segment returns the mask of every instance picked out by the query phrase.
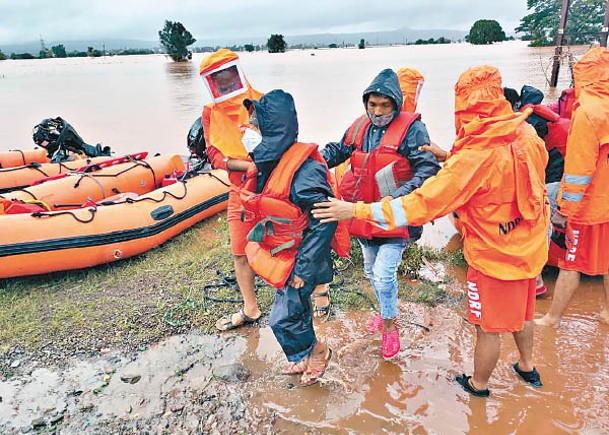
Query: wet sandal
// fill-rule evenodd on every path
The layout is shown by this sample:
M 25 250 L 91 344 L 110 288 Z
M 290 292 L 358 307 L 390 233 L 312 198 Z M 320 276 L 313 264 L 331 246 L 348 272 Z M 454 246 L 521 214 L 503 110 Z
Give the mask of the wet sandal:
M 228 314 L 224 316 L 217 320 L 216 324 L 216 328 L 220 331 L 226 331 L 233 330 L 240 327 L 245 325 L 254 323 L 259 320 L 261 316 L 255 319 L 250 317 L 245 314 L 243 308 L 237 313 L 242 319 L 242 323 L 236 324 L 232 323 L 232 318 L 233 314 Z
M 461 376 L 457 376 L 455 379 L 463 388 L 467 392 L 477 397 L 485 397 L 483 398 L 489 397 L 490 393 L 489 389 L 484 389 L 480 390 L 473 387 L 470 382 L 471 376 L 463 374 Z
M 328 346 L 326 356 L 322 358 L 317 358 L 313 357 L 309 358 L 309 362 L 300 380 L 300 386 L 309 386 L 314 384 L 318 382 L 320 378 L 322 378 L 326 371 L 330 360 L 332 356 L 332 349 Z
M 307 367 L 307 363 L 308 363 L 306 359 L 303 360 L 299 362 L 291 362 L 289 363 L 284 367 L 280 373 L 283 375 L 294 375 L 303 374 L 305 371 Z
M 514 363 L 513 367 L 516 373 L 526 382 L 537 388 L 542 387 L 543 385 L 540 378 L 540 374 L 538 372 L 534 367 L 532 371 L 527 372 L 520 370 L 518 363 Z
M 314 303 L 313 312 L 313 318 L 328 318 L 330 313 L 330 308 L 331 304 L 330 295 L 329 289 L 322 292 L 312 294 L 313 299 L 325 297 L 329 298 L 328 299 L 328 304 L 323 306 L 319 306 Z

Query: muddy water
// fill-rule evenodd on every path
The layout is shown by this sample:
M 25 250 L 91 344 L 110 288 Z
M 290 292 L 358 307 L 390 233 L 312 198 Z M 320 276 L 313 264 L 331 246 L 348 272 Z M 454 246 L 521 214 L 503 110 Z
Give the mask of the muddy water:
M 474 328 L 463 319 L 464 308 L 428 308 L 407 304 L 401 306 L 402 350 L 394 362 L 385 362 L 380 355 L 380 336 L 369 336 L 364 325 L 370 313 L 349 313 L 319 326 L 319 333 L 336 352 L 323 384 L 304 388 L 298 387 L 298 377 L 276 375 L 284 360 L 269 328 L 251 330 L 243 361 L 255 374 L 250 390 L 254 393 L 251 406 L 275 411 L 279 417 L 276 428 L 293 434 L 316 429 L 324 433 L 498 433 L 546 434 L 575 433 L 599 434 L 609 432 L 609 394 L 607 388 L 609 377 L 609 326 L 599 324 L 595 316 L 602 298 L 602 284 L 594 279 L 579 291 L 564 320 L 563 328 L 538 330 L 535 334 L 536 363 L 545 385 L 540 389 L 529 387 L 516 376 L 511 366 L 519 356 L 511 337 L 503 337 L 501 358 L 491 380 L 492 397 L 486 400 L 471 397 L 455 384 L 454 377 L 464 372 L 471 374 L 473 365 Z M 546 311 L 550 301 L 542 298 L 537 311 Z M 421 323 L 430 327 L 429 333 L 406 322 Z M 554 282 L 549 280 L 550 292 Z

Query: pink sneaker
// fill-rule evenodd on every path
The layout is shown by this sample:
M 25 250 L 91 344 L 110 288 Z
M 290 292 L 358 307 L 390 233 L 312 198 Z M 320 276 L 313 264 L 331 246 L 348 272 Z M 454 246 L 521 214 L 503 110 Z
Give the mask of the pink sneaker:
M 376 313 L 378 314 L 371 320 L 367 323 L 368 330 L 370 334 L 374 334 L 382 331 L 383 327 L 383 319 L 380 313 Z
M 398 354 L 400 350 L 400 343 L 399 330 L 397 328 L 392 331 L 382 333 L 382 355 L 385 360 L 390 360 Z
M 540 286 L 536 287 L 536 297 L 540 297 L 541 296 L 547 292 L 547 288 L 544 283 Z

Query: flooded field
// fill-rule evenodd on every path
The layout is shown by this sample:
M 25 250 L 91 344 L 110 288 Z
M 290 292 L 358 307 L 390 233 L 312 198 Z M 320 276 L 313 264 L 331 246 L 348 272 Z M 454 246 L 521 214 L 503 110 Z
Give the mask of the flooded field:
M 130 359 L 111 349 L 94 359 L 72 358 L 65 369 L 32 366 L 19 376 L 0 383 L 0 430 L 16 433 L 59 424 L 59 433 L 180 433 L 293 433 L 600 434 L 609 433 L 609 326 L 598 322 L 597 314 L 603 295 L 601 279 L 584 279 L 566 313 L 561 328 L 535 330 L 535 359 L 545 387 L 536 390 L 523 383 L 511 369 L 518 353 L 510 337 L 504 337 L 501 357 L 489 385 L 493 395 L 486 400 L 471 397 L 455 384 L 454 376 L 473 369 L 474 328 L 464 320 L 464 307 L 401 304 L 402 350 L 394 362 L 385 362 L 380 355 L 380 336 L 370 336 L 364 328 L 370 312 L 340 312 L 318 326 L 320 334 L 336 350 L 323 384 L 300 388 L 297 378 L 277 374 L 285 360 L 268 326 L 261 325 L 220 336 L 205 336 L 198 333 L 171 337 Z M 201 54 L 188 64 L 172 64 L 163 55 L 86 59 L 57 59 L 0 62 L 0 150 L 32 147 L 31 128 L 43 118 L 61 116 L 71 123 L 87 142 L 109 144 L 117 154 L 138 151 L 186 153 L 186 133 L 208 98 L 197 69 Z M 452 86 L 465 68 L 484 63 L 499 66 L 506 85 L 518 89 L 525 83 L 544 89 L 549 101 L 558 95 L 545 84 L 552 49 L 531 49 L 519 41 L 484 47 L 466 45 L 389 47 L 360 50 L 321 50 L 291 51 L 280 56 L 266 53 L 242 53 L 242 63 L 252 85 L 263 92 L 280 87 L 294 94 L 299 114 L 301 140 L 323 143 L 339 139 L 352 120 L 362 112 L 361 93 L 378 70 L 387 67 L 413 66 L 427 77 L 418 107 L 433 139 L 446 149 L 454 139 Z M 421 243 L 439 248 L 461 244 L 447 218 L 427 226 Z M 545 276 L 549 291 L 537 304 L 537 313 L 545 313 L 550 304 L 556 274 L 550 270 Z M 215 370 L 226 367 L 244 374 L 243 379 L 223 381 Z M 464 270 L 450 268 L 447 273 L 457 280 L 456 291 L 464 284 Z M 570 78 L 564 65 L 560 86 L 567 86 Z

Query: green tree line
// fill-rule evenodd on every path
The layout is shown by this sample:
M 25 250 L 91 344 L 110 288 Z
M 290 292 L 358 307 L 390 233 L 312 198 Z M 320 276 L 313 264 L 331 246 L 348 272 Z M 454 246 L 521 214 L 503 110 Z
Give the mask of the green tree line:
M 530 46 L 545 46 L 554 44 L 557 36 L 562 4 L 562 0 L 527 0 L 527 8 L 532 12 L 521 19 L 520 24 L 515 31 L 524 35 L 522 39 L 531 41 Z M 602 0 L 571 0 L 564 37 L 567 43 L 575 45 L 585 45 L 599 38 L 603 21 L 606 1 Z

